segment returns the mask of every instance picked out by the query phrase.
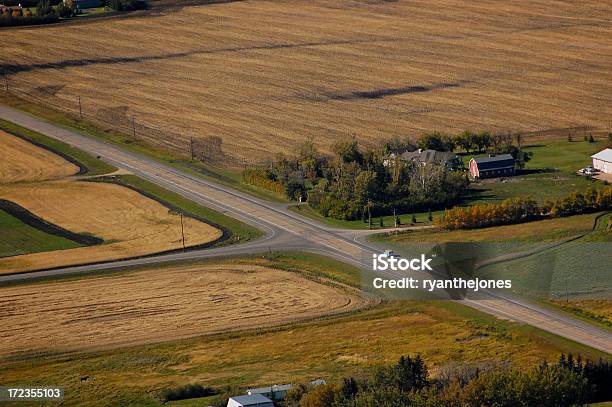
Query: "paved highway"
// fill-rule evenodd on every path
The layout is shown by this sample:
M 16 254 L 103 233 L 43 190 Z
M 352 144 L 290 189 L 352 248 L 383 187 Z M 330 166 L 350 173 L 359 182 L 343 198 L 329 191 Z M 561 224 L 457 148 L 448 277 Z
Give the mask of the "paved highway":
M 121 261 L 10 275 L 0 276 L 0 282 L 19 281 L 37 278 L 115 269 L 134 266 L 157 265 L 169 262 L 192 260 L 222 256 L 251 254 L 273 250 L 299 250 L 319 253 L 362 268 L 370 267 L 372 253 L 384 249 L 366 241 L 364 237 L 369 232 L 335 229 L 302 217 L 290 211 L 283 205 L 268 202 L 211 182 L 94 138 L 55 125 L 8 107 L 0 106 L 0 117 L 30 129 L 62 141 L 100 158 L 118 168 L 123 169 L 205 206 L 209 207 L 259 228 L 265 232 L 265 237 L 256 241 L 225 247 L 159 255 Z M 478 298 L 460 300 L 464 304 L 495 316 L 528 324 L 608 353 L 612 353 L 612 334 L 604 330 L 520 299 L 489 293 L 481 293 Z

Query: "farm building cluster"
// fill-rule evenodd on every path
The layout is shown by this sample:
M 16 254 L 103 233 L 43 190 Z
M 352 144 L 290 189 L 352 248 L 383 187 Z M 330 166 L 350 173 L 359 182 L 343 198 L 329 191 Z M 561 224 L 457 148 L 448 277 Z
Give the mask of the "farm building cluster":
M 284 385 L 274 385 L 267 387 L 247 389 L 247 394 L 243 395 L 230 397 L 227 404 L 227 407 L 274 407 L 274 401 L 281 401 L 285 399 L 289 390 L 294 386 L 291 384 L 286 384 Z M 307 383 L 311 387 L 326 384 L 326 381 L 322 379 L 318 379 Z

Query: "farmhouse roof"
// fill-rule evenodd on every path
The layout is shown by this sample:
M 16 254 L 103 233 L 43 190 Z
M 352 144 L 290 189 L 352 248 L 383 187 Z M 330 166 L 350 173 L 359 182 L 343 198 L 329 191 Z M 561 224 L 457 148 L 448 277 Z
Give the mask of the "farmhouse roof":
M 511 154 L 502 154 L 497 156 L 475 158 L 473 159 L 476 163 L 480 171 L 481 170 L 487 170 L 505 168 L 514 166 L 515 160 Z
M 452 153 L 428 149 L 426 150 L 418 150 L 410 152 L 405 152 L 401 154 L 401 158 L 408 161 L 415 160 L 426 163 L 446 163 L 455 159 L 456 159 L 456 155 Z
M 247 392 L 249 394 L 257 394 L 268 393 L 286 391 L 290 390 L 292 388 L 292 384 L 287 384 L 283 385 L 274 385 L 266 387 L 248 389 Z
M 597 159 L 608 162 L 612 162 L 612 149 L 608 148 L 607 148 L 591 156 L 592 158 Z
M 231 399 L 240 404 L 244 406 L 273 406 L 273 402 L 268 398 L 260 394 L 255 394 L 251 395 L 247 395 L 237 396 L 231 397 Z

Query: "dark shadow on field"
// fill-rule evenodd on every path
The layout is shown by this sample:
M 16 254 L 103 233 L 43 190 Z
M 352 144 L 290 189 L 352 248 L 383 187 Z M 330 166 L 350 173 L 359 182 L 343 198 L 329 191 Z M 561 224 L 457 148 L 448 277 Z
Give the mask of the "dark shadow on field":
M 116 57 L 89 58 L 60 60 L 56 62 L 49 62 L 26 64 L 22 64 L 0 63 L 0 72 L 4 74 L 13 74 L 41 70 L 61 69 L 94 65 L 106 65 L 128 63 L 138 63 L 161 60 L 182 58 L 197 55 L 201 55 L 268 50 L 276 50 L 304 48 L 322 46 L 344 45 L 370 43 L 391 42 L 399 41 L 401 39 L 393 38 L 369 38 L 371 39 L 338 40 L 296 43 L 277 43 L 231 47 L 208 49 L 197 49 L 188 51 L 162 54 L 158 55 L 147 55 Z
M 341 93 L 324 92 L 320 94 L 314 94 L 300 95 L 300 99 L 316 102 L 339 101 L 349 101 L 363 99 L 368 99 L 372 100 L 381 99 L 386 97 L 410 94 L 431 92 L 432 91 L 451 88 L 458 88 L 472 81 L 462 80 L 455 82 L 436 83 L 428 85 L 416 85 L 399 87 L 368 90 L 358 90 Z
M 104 243 L 104 240 L 95 236 L 89 234 L 72 232 L 37 216 L 25 208 L 11 201 L 0 199 L 0 209 L 29 226 L 51 235 L 59 236 L 77 243 L 84 246 L 89 246 L 98 245 Z
M 458 81 L 460 82 L 448 83 L 439 83 L 426 86 L 421 85 L 379 89 L 364 91 L 353 91 L 348 93 L 342 94 L 328 95 L 328 98 L 332 100 L 342 100 L 365 99 L 380 99 L 388 96 L 392 96 L 417 93 L 423 93 L 441 89 L 461 87 L 467 81 Z

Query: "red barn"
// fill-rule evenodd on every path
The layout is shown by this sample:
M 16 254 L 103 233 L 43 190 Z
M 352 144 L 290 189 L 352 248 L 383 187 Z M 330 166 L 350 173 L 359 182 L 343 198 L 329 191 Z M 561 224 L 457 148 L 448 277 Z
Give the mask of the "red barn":
M 491 178 L 507 176 L 513 176 L 515 173 L 515 159 L 509 154 L 504 154 L 500 155 L 477 158 L 472 158 L 469 163 L 469 171 L 472 178 Z

